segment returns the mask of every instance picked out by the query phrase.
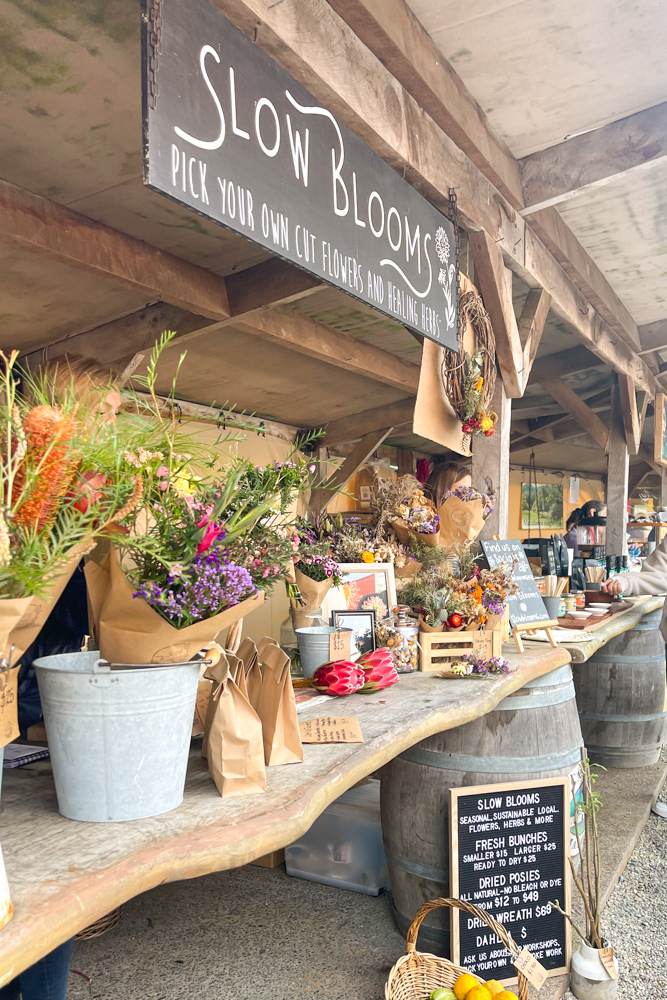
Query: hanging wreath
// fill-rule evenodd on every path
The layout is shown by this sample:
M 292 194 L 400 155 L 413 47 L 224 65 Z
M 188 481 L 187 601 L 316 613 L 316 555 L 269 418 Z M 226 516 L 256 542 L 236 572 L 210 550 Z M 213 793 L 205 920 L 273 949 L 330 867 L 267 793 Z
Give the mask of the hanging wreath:
M 445 348 L 441 371 L 445 392 L 457 416 L 461 421 L 463 434 L 490 436 L 494 433 L 498 415 L 488 409 L 494 391 L 496 375 L 495 340 L 491 323 L 481 298 L 476 289 L 459 293 L 459 352 Z M 473 354 L 463 350 L 463 335 L 468 321 L 474 333 L 475 348 Z

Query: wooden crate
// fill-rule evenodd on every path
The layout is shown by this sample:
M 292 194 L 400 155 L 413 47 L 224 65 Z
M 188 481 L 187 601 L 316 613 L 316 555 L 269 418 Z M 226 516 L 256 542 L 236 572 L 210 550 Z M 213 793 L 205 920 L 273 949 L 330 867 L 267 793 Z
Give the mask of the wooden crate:
M 434 632 L 421 632 L 419 640 L 421 649 L 420 658 L 420 670 L 424 672 L 433 672 L 447 669 L 452 661 L 471 653 L 486 659 L 495 656 L 500 656 L 502 651 L 502 631 L 493 630 Z

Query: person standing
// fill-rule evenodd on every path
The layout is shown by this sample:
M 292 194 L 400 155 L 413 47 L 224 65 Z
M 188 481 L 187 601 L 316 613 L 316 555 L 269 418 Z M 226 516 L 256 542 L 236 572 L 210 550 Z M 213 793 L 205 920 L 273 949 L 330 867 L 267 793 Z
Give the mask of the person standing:
M 435 465 L 426 483 L 425 490 L 437 508 L 441 506 L 448 492 L 458 487 L 472 485 L 471 470 L 470 462 L 460 461 L 448 462 L 444 461 Z
M 602 583 L 602 590 L 609 595 L 640 596 L 638 595 L 656 596 L 667 595 L 667 538 L 665 538 L 655 550 L 644 561 L 640 571 L 619 574 Z M 653 812 L 662 818 L 667 819 L 667 802 L 656 802 L 653 807 Z M 661 632 L 663 637 L 667 643 L 667 602 L 666 602 L 661 625 Z

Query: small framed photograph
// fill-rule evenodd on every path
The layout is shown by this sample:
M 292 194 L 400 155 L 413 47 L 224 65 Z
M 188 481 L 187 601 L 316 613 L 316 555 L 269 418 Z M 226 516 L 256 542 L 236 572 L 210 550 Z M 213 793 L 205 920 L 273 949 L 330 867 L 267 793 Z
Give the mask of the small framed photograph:
M 362 654 L 373 651 L 376 647 L 375 634 L 376 616 L 374 610 L 360 611 L 334 610 L 331 616 L 331 623 L 334 627 L 343 628 L 348 628 L 352 630 L 352 653 Z

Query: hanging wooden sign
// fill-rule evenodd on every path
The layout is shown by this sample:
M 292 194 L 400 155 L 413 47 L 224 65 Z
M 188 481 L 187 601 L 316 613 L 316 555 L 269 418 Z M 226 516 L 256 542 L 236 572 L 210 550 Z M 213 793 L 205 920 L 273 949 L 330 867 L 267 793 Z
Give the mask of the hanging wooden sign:
M 571 941 L 567 919 L 549 904 L 555 900 L 564 911 L 570 911 L 570 889 L 568 865 L 570 817 L 570 779 L 566 777 L 450 789 L 450 871 L 452 895 L 476 904 L 489 912 L 507 928 L 519 949 L 527 949 L 538 966 L 523 956 L 521 968 L 528 976 L 528 965 L 534 966 L 529 977 L 534 984 L 545 974 L 551 976 L 563 974 L 569 966 Z M 454 909 L 452 913 L 452 962 L 474 971 L 485 979 L 496 979 L 506 982 L 515 980 L 518 955 L 510 955 L 494 933 L 469 914 Z
M 206 0 L 147 0 L 143 50 L 145 183 L 361 300 L 440 345 L 457 348 L 457 290 L 454 231 L 451 222 L 260 49 Z

